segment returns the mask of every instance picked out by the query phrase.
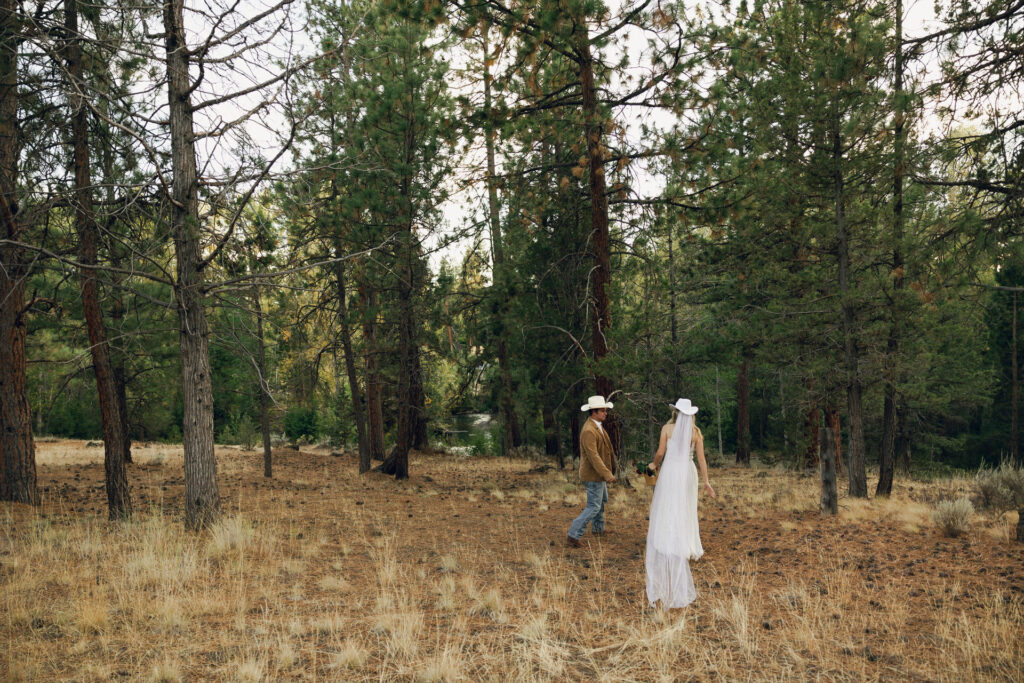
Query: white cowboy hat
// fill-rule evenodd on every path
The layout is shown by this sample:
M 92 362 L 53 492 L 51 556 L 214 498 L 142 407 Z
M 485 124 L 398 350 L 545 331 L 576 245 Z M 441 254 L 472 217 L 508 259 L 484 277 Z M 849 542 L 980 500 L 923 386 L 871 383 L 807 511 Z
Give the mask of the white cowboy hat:
M 668 404 L 673 408 L 686 415 L 694 415 L 698 412 L 698 408 L 692 405 L 690 399 L 681 398 L 674 404 Z
M 606 402 L 604 396 L 596 395 L 588 398 L 587 404 L 581 406 L 581 411 L 586 411 L 598 409 L 612 409 L 614 404 L 611 402 Z

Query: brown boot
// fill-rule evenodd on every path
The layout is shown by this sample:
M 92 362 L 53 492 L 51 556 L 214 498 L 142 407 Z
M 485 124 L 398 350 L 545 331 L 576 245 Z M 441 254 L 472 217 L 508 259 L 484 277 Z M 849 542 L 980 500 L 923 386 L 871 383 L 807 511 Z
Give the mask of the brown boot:
M 581 541 L 570 536 L 567 536 L 567 547 L 578 548 L 582 546 Z

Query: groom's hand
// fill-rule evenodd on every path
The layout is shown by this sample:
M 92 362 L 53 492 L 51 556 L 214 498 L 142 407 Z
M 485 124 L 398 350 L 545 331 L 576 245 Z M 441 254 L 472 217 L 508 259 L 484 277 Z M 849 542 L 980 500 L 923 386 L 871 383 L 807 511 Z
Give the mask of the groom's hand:
M 617 480 L 615 476 L 613 475 L 608 481 L 608 483 L 612 483 L 612 484 L 616 483 Z

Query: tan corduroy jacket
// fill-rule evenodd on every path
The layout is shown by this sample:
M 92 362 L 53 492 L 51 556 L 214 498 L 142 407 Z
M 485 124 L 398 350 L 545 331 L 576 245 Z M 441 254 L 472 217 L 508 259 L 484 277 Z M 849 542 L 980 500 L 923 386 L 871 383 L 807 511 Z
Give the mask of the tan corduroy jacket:
M 603 481 L 610 482 L 613 476 L 613 449 L 610 439 L 605 430 L 600 427 L 589 416 L 581 430 L 580 441 L 580 480 L 586 482 L 598 482 Z

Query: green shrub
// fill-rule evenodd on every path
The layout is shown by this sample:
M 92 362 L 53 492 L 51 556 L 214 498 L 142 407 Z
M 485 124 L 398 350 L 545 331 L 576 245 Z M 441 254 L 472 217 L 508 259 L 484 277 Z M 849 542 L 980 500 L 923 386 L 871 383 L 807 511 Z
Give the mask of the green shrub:
M 316 409 L 296 406 L 288 410 L 284 418 L 284 430 L 286 435 L 291 442 L 296 443 L 303 439 L 315 441 L 319 433 Z

